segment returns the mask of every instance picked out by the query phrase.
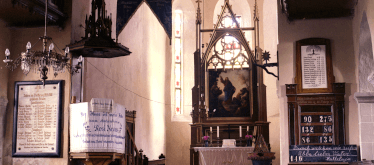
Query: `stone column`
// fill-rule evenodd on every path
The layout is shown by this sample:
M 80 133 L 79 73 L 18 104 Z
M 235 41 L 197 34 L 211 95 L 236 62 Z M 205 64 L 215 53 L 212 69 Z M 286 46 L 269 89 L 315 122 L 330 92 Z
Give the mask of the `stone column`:
M 6 130 L 5 125 L 6 125 L 5 123 L 6 109 L 8 101 L 5 97 L 0 97 L 0 165 L 3 165 L 3 143 L 5 134 L 4 133 L 5 128 Z
M 359 127 L 360 149 L 361 159 L 372 160 L 374 160 L 374 92 L 358 92 L 354 95 L 358 105 Z

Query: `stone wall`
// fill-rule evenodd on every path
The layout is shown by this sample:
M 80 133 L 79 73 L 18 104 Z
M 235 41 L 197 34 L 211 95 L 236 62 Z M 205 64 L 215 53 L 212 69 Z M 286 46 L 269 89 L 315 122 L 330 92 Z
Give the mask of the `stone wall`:
M 359 105 L 359 110 L 358 108 L 359 116 L 359 132 L 360 146 L 360 151 L 361 159 L 372 160 L 374 160 L 374 107 L 374 93 L 372 92 L 367 92 L 365 93 L 357 93 L 356 92 L 355 97 Z
M 358 105 L 358 109 L 356 112 L 359 124 L 358 129 L 358 136 L 360 148 L 360 153 L 361 159 L 374 160 L 373 154 L 374 152 L 374 131 L 373 133 L 374 125 L 374 87 L 373 83 L 369 82 L 368 79 L 373 72 L 374 67 L 373 62 L 373 48 L 374 38 L 373 34 L 374 28 L 374 2 L 370 0 L 360 0 L 357 4 L 352 22 L 353 28 L 354 54 L 358 67 L 355 69 L 358 74 L 356 79 L 359 85 L 357 88 L 358 92 L 354 94 Z

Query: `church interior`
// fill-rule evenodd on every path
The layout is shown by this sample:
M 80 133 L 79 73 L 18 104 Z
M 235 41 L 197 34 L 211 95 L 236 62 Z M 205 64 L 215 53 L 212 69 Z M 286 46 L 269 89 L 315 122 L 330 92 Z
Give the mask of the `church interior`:
M 271 165 L 308 164 L 308 154 L 293 156 L 295 148 L 306 146 L 355 148 L 346 155 L 322 155 L 324 160 L 316 161 L 317 157 L 309 156 L 314 164 L 347 164 L 374 160 L 374 49 L 372 44 L 374 40 L 374 1 L 370 0 L 148 0 L 0 0 L 0 103 L 0 165 L 49 165 L 90 164 L 97 156 L 87 152 L 84 156 L 75 153 L 73 128 L 81 125 L 75 123 L 77 113 L 73 113 L 74 104 L 92 103 L 95 98 L 104 98 L 117 105 L 126 110 L 125 143 L 127 156 L 113 154 L 108 157 L 119 164 L 138 164 L 146 156 L 150 164 L 157 164 L 163 154 L 162 164 L 174 165 L 201 164 L 251 164 L 247 152 L 256 150 L 258 145 L 272 153 Z M 22 99 L 28 98 L 21 84 L 37 85 L 41 91 L 48 89 L 50 84 L 57 84 L 60 90 L 56 96 L 60 110 L 57 114 L 57 136 L 55 156 L 42 155 L 45 150 L 29 150 L 19 153 L 22 137 L 18 131 L 27 129 L 27 117 L 22 117 Z M 214 163 L 202 154 L 209 149 L 228 145 L 230 139 L 234 139 L 234 149 L 242 149 L 245 154 L 240 156 L 230 156 L 230 160 Z M 40 60 L 53 59 L 48 70 L 42 63 L 36 62 L 29 65 L 25 59 L 31 54 L 42 53 Z M 51 37 L 53 42 L 52 48 L 45 44 Z M 321 61 L 312 65 L 310 61 L 323 57 Z M 46 124 L 38 131 L 31 131 L 30 136 L 46 128 Z M 133 156 L 143 154 L 140 159 Z M 93 112 L 86 112 L 91 115 L 97 114 Z

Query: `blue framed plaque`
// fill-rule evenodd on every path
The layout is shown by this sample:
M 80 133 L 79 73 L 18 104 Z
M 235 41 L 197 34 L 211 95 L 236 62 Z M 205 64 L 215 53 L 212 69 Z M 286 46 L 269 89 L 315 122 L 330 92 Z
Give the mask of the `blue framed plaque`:
M 292 162 L 357 162 L 358 154 L 357 149 L 357 145 L 290 145 L 289 150 L 289 161 Z

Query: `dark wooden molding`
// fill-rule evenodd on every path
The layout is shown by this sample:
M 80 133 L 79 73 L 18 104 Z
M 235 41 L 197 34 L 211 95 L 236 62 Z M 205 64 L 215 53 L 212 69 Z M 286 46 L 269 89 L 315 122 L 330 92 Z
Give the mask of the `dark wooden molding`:
M 309 19 L 335 18 L 346 17 L 352 17 L 354 14 L 354 9 L 357 4 L 358 0 L 331 0 L 327 1 L 323 0 L 308 0 L 304 1 L 296 0 L 280 0 L 280 4 L 282 8 L 282 12 L 287 15 L 289 21 Z

